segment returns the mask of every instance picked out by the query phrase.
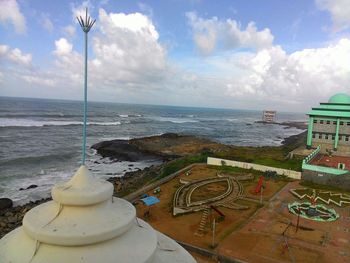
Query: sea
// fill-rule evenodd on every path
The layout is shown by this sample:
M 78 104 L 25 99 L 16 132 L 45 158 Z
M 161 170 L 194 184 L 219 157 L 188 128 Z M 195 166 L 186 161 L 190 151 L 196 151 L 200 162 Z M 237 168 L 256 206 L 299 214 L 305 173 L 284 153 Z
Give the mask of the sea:
M 82 149 L 82 123 L 83 103 L 78 101 L 0 97 L 0 197 L 11 198 L 16 206 L 50 196 L 50 188 L 55 184 L 69 179 L 80 165 Z M 128 139 L 170 133 L 194 135 L 210 139 L 225 144 L 247 146 L 275 146 L 280 145 L 284 138 L 300 133 L 303 130 L 277 125 L 266 125 L 255 122 L 261 120 L 262 112 L 250 110 L 204 108 L 167 106 L 111 103 L 103 102 L 89 102 L 88 107 L 87 148 L 87 165 L 97 177 L 104 178 L 115 176 L 123 176 L 125 172 L 143 168 L 158 163 L 159 159 L 136 163 L 124 162 L 116 162 L 106 158 L 102 159 L 90 146 L 101 141 L 116 139 Z M 276 121 L 306 121 L 306 114 L 298 113 L 278 112 Z M 26 188 L 33 184 L 37 185 L 36 188 L 19 191 L 20 188 Z

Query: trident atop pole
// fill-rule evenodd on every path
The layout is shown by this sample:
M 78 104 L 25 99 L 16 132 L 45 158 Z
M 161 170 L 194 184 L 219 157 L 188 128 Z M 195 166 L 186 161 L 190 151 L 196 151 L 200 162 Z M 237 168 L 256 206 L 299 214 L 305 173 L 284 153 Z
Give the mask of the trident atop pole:
M 85 34 L 85 61 L 84 82 L 84 116 L 83 123 L 84 121 L 83 128 L 83 135 L 82 156 L 82 165 L 85 165 L 86 153 L 86 132 L 87 112 L 87 67 L 88 47 L 87 49 L 88 43 L 88 33 L 94 24 L 96 20 L 92 20 L 90 16 L 88 16 L 88 10 L 86 7 L 86 11 L 85 18 L 84 20 L 81 16 L 77 17 L 76 17 L 82 29 Z

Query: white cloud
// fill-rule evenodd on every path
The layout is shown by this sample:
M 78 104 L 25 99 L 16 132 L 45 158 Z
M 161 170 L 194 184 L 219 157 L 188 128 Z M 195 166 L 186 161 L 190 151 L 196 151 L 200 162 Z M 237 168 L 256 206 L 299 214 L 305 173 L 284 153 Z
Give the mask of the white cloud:
M 69 54 L 72 50 L 73 49 L 73 45 L 64 38 L 60 38 L 59 40 L 55 41 L 55 45 L 56 49 L 55 49 L 54 53 L 59 56 L 64 55 L 69 55 Z
M 350 39 L 342 39 L 335 44 L 323 48 L 311 49 L 306 49 L 288 54 L 279 46 L 275 46 L 267 49 L 261 50 L 257 53 L 243 54 L 239 60 L 231 65 L 226 65 L 240 71 L 240 76 L 237 78 L 232 78 L 227 84 L 227 94 L 233 97 L 249 100 L 254 100 L 254 98 L 261 100 L 274 101 L 279 104 L 284 103 L 300 105 L 304 105 L 311 100 L 316 99 L 314 101 L 325 100 L 338 91 L 349 92 L 350 74 L 350 61 L 347 59 L 350 55 Z
M 53 24 L 48 14 L 42 14 L 40 20 L 41 26 L 49 32 L 52 33 L 53 29 Z
M 32 55 L 30 54 L 23 54 L 22 51 L 17 48 L 11 49 L 9 46 L 5 45 L 0 45 L 0 57 L 7 59 L 9 61 L 13 62 L 17 64 L 26 66 L 30 66 L 32 61 Z
M 97 29 L 91 37 L 90 46 L 93 52 L 89 57 L 91 58 L 89 62 L 89 81 L 90 88 L 98 87 L 110 92 L 117 92 L 121 88 L 131 90 L 139 89 L 139 91 L 149 90 L 157 87 L 169 74 L 170 69 L 167 64 L 166 57 L 166 50 L 158 41 L 159 35 L 150 19 L 146 16 L 139 13 L 127 14 L 119 13 L 106 13 L 105 9 L 100 9 L 99 12 Z M 56 58 L 56 65 L 60 74 L 72 85 L 81 85 L 82 82 L 83 64 L 82 52 L 76 52 L 72 43 L 65 38 L 61 38 L 55 42 L 55 49 L 53 52 Z M 81 51 L 84 47 L 78 47 Z
M 0 15 L 0 22 L 1 24 L 5 24 L 8 22 L 12 23 L 15 29 L 16 33 L 24 33 L 26 30 L 26 24 L 24 15 L 21 12 L 18 4 L 16 0 L 1 0 Z
M 141 13 L 124 14 L 120 13 L 107 13 L 104 9 L 100 9 L 94 30 L 89 35 L 89 96 L 95 100 L 102 100 L 139 103 L 178 104 L 183 105 L 260 109 L 272 106 L 278 110 L 305 111 L 311 106 L 328 99 L 335 92 L 349 92 L 350 72 L 350 39 L 345 38 L 323 48 L 305 49 L 289 54 L 280 46 L 272 45 L 273 37 L 267 29 L 259 31 L 252 23 L 243 30 L 239 30 L 240 26 L 232 20 L 223 21 L 216 18 L 206 20 L 196 17 L 191 17 L 196 23 L 194 32 L 207 32 L 212 29 L 213 47 L 202 45 L 209 52 L 219 46 L 220 50 L 211 56 L 195 56 L 186 59 L 188 64 L 178 65 L 169 60 L 166 49 L 159 40 L 159 34 L 151 18 Z M 46 94 L 63 98 L 77 99 L 81 98 L 83 83 L 83 44 L 80 40 L 78 47 L 71 39 L 62 37 L 56 40 L 53 52 L 56 64 L 43 70 L 24 66 L 31 63 L 31 55 L 4 45 L 0 45 L 0 57 L 24 65 L 11 72 L 1 70 L 5 68 L 0 64 L 0 70 L 3 74 L 2 80 L 5 85 L 21 78 L 23 85 L 16 86 L 27 87 L 38 94 Z M 251 47 L 250 51 L 232 50 L 232 47 Z M 221 28 L 227 29 L 226 36 Z M 11 73 L 12 79 L 8 81 Z
M 88 8 L 88 12 L 91 14 L 94 9 L 94 7 L 90 0 L 86 0 L 88 1 L 83 1 L 80 5 L 76 5 L 73 3 L 71 4 L 72 18 L 74 22 L 78 23 L 76 19 L 76 17 L 81 17 L 85 18 L 86 12 L 86 8 Z
M 94 37 L 93 42 L 93 48 L 95 56 L 93 63 L 97 72 L 99 72 L 100 78 L 108 81 L 111 85 L 115 85 L 119 82 L 126 83 L 131 87 L 142 85 L 146 85 L 150 82 L 156 82 L 165 75 L 161 73 L 167 68 L 166 59 L 166 51 L 162 45 L 158 42 L 159 35 L 150 19 L 146 16 L 139 13 L 128 14 L 118 13 L 120 14 L 113 13 L 107 14 L 103 9 L 99 9 L 99 26 L 100 34 Z
M 186 13 L 190 26 L 192 27 L 194 40 L 197 47 L 203 54 L 211 54 L 217 46 L 226 49 L 232 49 L 241 47 L 246 48 L 260 49 L 272 46 L 274 37 L 273 36 L 268 28 L 259 31 L 253 22 L 248 23 L 247 27 L 242 30 L 240 25 L 237 21 L 230 19 L 224 20 L 219 20 L 216 16 L 209 19 L 204 19 L 198 16 L 193 12 Z
M 315 0 L 316 2 L 317 7 L 322 10 L 325 10 L 329 11 L 333 22 L 333 30 L 336 31 L 340 31 L 345 30 L 350 28 L 350 4 L 348 0 Z
M 42 76 L 30 75 L 22 75 L 21 78 L 27 82 L 27 83 L 32 84 L 42 85 L 51 87 L 55 87 L 57 85 L 57 81 L 55 79 L 49 78 L 43 78 Z
M 74 37 L 76 32 L 76 28 L 74 26 L 70 25 L 67 26 L 63 28 L 63 32 L 66 36 L 70 37 Z

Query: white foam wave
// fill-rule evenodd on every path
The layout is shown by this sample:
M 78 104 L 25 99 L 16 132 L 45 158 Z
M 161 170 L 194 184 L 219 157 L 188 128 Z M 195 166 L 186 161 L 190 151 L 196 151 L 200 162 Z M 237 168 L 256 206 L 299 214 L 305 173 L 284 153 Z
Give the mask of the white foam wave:
M 58 126 L 79 125 L 83 125 L 83 122 L 77 121 L 44 121 L 38 120 L 22 119 L 0 118 L 0 127 L 33 127 L 54 126 Z M 90 122 L 86 123 L 89 125 L 110 126 L 114 126 L 119 125 L 122 123 L 118 121 L 114 122 Z
M 159 118 L 155 118 L 155 120 L 163 122 L 181 123 L 196 123 L 199 121 L 197 120 L 196 120 L 185 118 L 166 117 L 157 117 Z
M 121 118 L 138 117 L 142 117 L 142 115 L 140 114 L 120 114 L 118 116 Z

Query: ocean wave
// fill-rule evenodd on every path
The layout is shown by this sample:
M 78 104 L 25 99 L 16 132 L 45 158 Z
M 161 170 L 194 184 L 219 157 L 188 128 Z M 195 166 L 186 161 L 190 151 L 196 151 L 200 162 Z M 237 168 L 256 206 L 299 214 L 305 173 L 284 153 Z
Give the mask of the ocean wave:
M 30 156 L 20 157 L 13 159 L 2 161 L 0 161 L 1 166 L 2 165 L 21 165 L 36 164 L 39 162 L 45 163 L 46 162 L 64 160 L 69 160 L 75 156 L 76 155 L 73 151 L 68 153 L 56 154 L 51 154 L 35 156 Z
M 26 119 L 18 119 L 4 118 L 0 118 L 0 127 L 34 127 L 55 126 L 62 126 L 79 125 L 83 125 L 83 122 L 79 121 L 46 121 Z M 114 126 L 119 125 L 122 123 L 118 121 L 115 122 L 88 122 L 87 125 L 106 126 Z
M 138 114 L 120 114 L 118 116 L 121 118 L 138 117 L 142 117 L 144 115 Z
M 154 120 L 162 122 L 166 122 L 179 123 L 177 124 L 184 123 L 196 123 L 200 121 L 192 119 L 184 118 L 168 117 L 156 117 L 158 118 L 154 118 Z
M 44 114 L 28 113 L 19 113 L 1 114 L 0 112 L 0 118 L 30 118 L 34 117 L 39 118 L 53 118 L 72 117 L 81 117 L 81 113 L 80 115 L 69 114 L 57 113 L 52 114 L 48 113 Z

